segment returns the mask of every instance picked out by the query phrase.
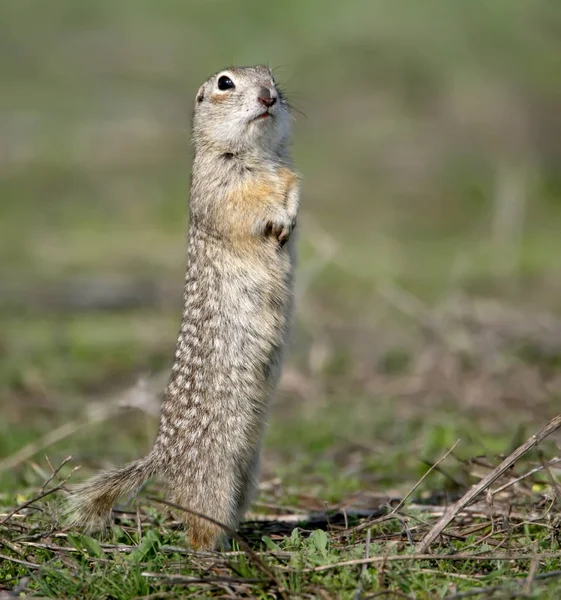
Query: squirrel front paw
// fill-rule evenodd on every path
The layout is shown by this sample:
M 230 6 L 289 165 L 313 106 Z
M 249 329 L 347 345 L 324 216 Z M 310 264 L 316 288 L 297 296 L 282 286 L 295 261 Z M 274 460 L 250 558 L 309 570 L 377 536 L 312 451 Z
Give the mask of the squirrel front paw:
M 285 218 L 277 218 L 273 220 L 267 220 L 264 227 L 264 235 L 267 237 L 272 236 L 276 238 L 280 246 L 281 247 L 285 245 L 296 225 L 296 217 L 287 217 Z

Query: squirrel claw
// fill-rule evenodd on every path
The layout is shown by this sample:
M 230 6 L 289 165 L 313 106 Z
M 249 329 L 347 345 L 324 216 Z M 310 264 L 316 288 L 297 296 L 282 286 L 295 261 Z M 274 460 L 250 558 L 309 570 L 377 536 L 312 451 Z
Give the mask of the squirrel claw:
M 278 222 L 269 221 L 266 223 L 264 231 L 265 236 L 275 236 L 281 247 L 285 245 L 289 238 L 292 231 L 296 225 L 296 219 L 294 218 L 289 221 Z

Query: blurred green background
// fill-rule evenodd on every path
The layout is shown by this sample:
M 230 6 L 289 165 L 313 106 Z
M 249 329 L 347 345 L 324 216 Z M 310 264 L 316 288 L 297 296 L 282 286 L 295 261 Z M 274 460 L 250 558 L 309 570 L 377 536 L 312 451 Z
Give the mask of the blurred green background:
M 139 379 L 164 376 L 171 363 L 179 320 L 185 252 L 190 159 L 190 111 L 196 89 L 209 74 L 231 64 L 269 63 L 294 106 L 294 157 L 303 177 L 298 313 L 291 351 L 271 427 L 263 471 L 301 478 L 308 468 L 327 480 L 345 467 L 348 485 L 394 485 L 418 468 L 418 456 L 432 458 L 461 435 L 465 452 L 502 451 L 525 428 L 555 412 L 560 390 L 561 338 L 556 312 L 561 308 L 561 118 L 561 6 L 558 0 L 393 0 L 238 2 L 223 0 L 1 0 L 0 11 L 0 457 L 6 457 L 40 439 L 53 460 L 71 453 L 77 462 L 95 468 L 140 455 L 151 445 L 158 410 L 123 410 L 95 425 L 89 406 L 108 406 Z M 7 482 L 32 482 L 38 470 L 20 459 L 0 475 Z M 41 436 L 74 422 L 55 445 Z M 338 496 L 337 481 L 329 481 L 322 494 Z M 357 442 L 368 457 L 356 470 Z

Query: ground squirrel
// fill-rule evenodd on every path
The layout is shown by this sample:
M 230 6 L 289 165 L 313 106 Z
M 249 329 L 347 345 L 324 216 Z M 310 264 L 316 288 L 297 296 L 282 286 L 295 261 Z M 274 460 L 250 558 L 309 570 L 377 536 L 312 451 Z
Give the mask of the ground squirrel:
M 164 395 L 157 437 L 150 454 L 124 467 L 98 475 L 71 491 L 68 510 L 70 523 L 91 529 L 101 528 L 107 521 L 112 504 L 122 495 L 136 490 L 152 475 L 161 475 L 167 485 L 167 497 L 174 503 L 209 516 L 235 530 L 253 498 L 270 399 L 277 384 L 293 306 L 294 234 L 299 198 L 299 177 L 293 169 L 289 155 L 290 109 L 267 66 L 229 68 L 210 77 L 199 89 L 195 99 L 192 134 L 195 149 L 191 180 L 188 255 L 182 319 L 171 376 Z M 191 547 L 205 549 L 219 547 L 224 540 L 222 529 L 207 521 L 182 512 Z

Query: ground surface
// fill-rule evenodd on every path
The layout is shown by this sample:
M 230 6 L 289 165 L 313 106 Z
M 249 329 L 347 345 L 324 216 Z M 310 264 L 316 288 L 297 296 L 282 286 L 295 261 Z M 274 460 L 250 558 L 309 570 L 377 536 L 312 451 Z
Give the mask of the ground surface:
M 419 545 L 442 512 L 559 412 L 561 349 L 561 278 L 559 270 L 561 214 L 558 41 L 561 13 L 555 1 L 446 3 L 426 0 L 422 11 L 392 2 L 230 2 L 6 0 L 0 12 L 0 597 L 96 598 L 253 597 L 368 598 L 559 597 L 561 568 L 558 432 L 532 449 L 453 521 L 426 550 Z M 162 498 L 156 481 L 135 502 L 118 506 L 111 531 L 93 538 L 65 528 L 60 516 L 66 478 L 77 481 L 96 471 L 137 457 L 149 449 L 157 424 L 158 394 L 164 387 L 178 327 L 187 215 L 190 149 L 188 137 L 190 102 L 201 80 L 224 64 L 267 61 L 275 68 L 295 107 L 295 157 L 305 180 L 301 229 L 298 312 L 291 352 L 271 421 L 264 457 L 261 496 L 231 553 L 196 555 L 185 548 L 175 513 L 154 499 Z M 422 479 L 452 447 L 453 451 Z

